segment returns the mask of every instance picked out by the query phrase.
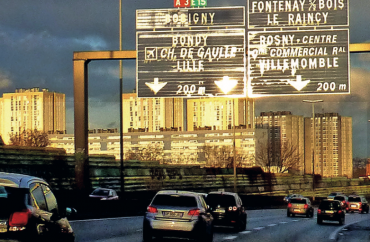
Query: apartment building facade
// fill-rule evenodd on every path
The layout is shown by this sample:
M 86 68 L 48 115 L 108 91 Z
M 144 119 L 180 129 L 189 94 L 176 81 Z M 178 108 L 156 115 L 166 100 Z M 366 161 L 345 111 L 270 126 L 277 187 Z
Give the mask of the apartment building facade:
M 266 130 L 245 129 L 237 128 L 234 135 L 234 130 L 213 130 L 181 131 L 143 132 L 131 132 L 123 134 L 124 147 L 124 159 L 128 159 L 127 155 L 132 151 L 139 152 L 151 146 L 156 145 L 161 149 L 161 162 L 169 164 L 191 164 L 205 166 L 212 166 L 213 164 L 207 158 L 206 146 L 228 147 L 229 154 L 231 155 L 233 151 L 234 139 L 235 137 L 235 148 L 241 166 L 248 167 L 255 166 L 254 157 L 255 150 L 258 149 L 257 145 L 267 142 L 267 135 Z M 89 133 L 89 155 L 97 154 L 102 155 L 114 155 L 118 161 L 120 158 L 120 133 Z M 74 134 L 50 134 L 49 139 L 52 147 L 66 149 L 66 153 L 74 154 Z
M 286 152 L 285 149 L 294 149 L 294 156 L 299 157 L 299 161 L 296 162 L 293 167 L 296 170 L 300 172 L 298 173 L 304 174 L 304 117 L 299 115 L 294 115 L 289 111 L 280 111 L 276 112 L 261 112 L 260 116 L 256 117 L 256 129 L 267 129 L 268 138 L 267 147 L 263 148 L 269 153 L 270 160 L 272 165 L 277 165 L 281 160 L 282 152 Z
M 18 134 L 26 130 L 34 130 L 43 131 L 49 133 L 65 133 L 66 128 L 65 109 L 65 94 L 53 92 L 50 92 L 46 89 L 33 88 L 29 89 L 16 89 L 15 93 L 4 93 L 2 98 L 0 98 L 0 134 L 7 145 L 11 134 Z
M 168 98 L 137 98 L 136 93 L 123 94 L 123 114 L 124 118 L 123 125 L 123 132 L 132 132 L 136 131 L 157 132 L 166 130 L 169 131 L 192 131 L 205 128 L 213 130 L 225 130 L 230 129 L 233 125 L 233 120 L 235 117 L 235 126 L 240 126 L 244 128 L 253 128 L 254 124 L 254 103 L 253 99 L 243 98 L 236 99 L 228 98 L 202 98 L 198 99 Z
M 324 177 L 348 176 L 347 177 L 352 179 L 353 169 L 352 146 L 352 117 L 343 117 L 336 113 L 326 113 L 320 114 L 316 113 L 315 116 L 314 123 L 312 118 L 305 118 L 305 166 L 307 173 L 311 173 L 319 174 Z M 315 135 L 313 132 L 313 122 L 315 126 Z M 314 143 L 314 134 L 315 136 L 315 146 Z M 313 164 L 313 156 L 314 158 L 314 167 Z

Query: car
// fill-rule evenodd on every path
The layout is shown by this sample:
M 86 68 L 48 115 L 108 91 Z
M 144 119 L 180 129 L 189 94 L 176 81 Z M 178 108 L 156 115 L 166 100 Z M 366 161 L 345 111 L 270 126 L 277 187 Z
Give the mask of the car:
M 241 199 L 237 193 L 227 192 L 223 192 L 219 191 L 217 192 L 210 192 L 207 197 L 207 203 L 214 218 L 215 225 L 231 226 L 238 231 L 245 230 L 247 225 L 247 213 Z
M 62 241 L 70 242 L 75 241 L 75 236 L 72 227 L 66 217 L 76 213 L 76 209 L 68 208 L 62 209 L 58 204 L 56 198 L 47 182 L 40 178 L 21 174 L 0 172 L 0 205 L 2 209 L 0 211 L 0 240 L 3 241 L 9 240 L 14 241 Z
M 323 199 L 321 202 L 317 211 L 317 224 L 322 224 L 323 220 L 338 221 L 341 226 L 345 223 L 345 212 L 343 208 L 342 207 L 340 202 L 336 200 Z
M 335 200 L 337 200 L 341 202 L 341 205 L 344 210 L 344 211 L 348 211 L 348 197 L 345 195 L 337 195 L 339 196 L 335 196 L 334 199 Z
M 119 200 L 119 198 L 116 191 L 112 189 L 104 188 L 96 188 L 89 196 L 90 199 L 99 200 Z
M 307 198 L 295 197 L 297 198 L 291 198 L 287 208 L 287 215 L 288 217 L 298 215 L 304 215 L 307 217 L 313 217 L 314 213 L 314 209 L 311 204 L 310 200 Z
M 352 212 L 357 211 L 360 213 L 365 213 L 363 212 L 369 213 L 369 205 L 365 197 L 357 195 L 350 195 L 348 198 L 348 212 Z
M 201 194 L 193 192 L 183 191 L 170 190 L 166 191 L 158 191 L 147 208 L 143 222 L 143 242 L 151 241 L 155 237 L 168 237 L 189 238 L 197 241 L 208 242 L 213 242 L 213 217 L 209 211 L 206 203 Z
M 329 200 L 334 200 L 335 197 L 341 195 L 346 195 L 344 193 L 340 192 L 333 192 L 329 194 L 327 198 Z
M 290 199 L 292 198 L 299 197 L 303 198 L 303 196 L 299 194 L 290 194 L 287 196 L 283 198 L 284 202 L 289 203 Z

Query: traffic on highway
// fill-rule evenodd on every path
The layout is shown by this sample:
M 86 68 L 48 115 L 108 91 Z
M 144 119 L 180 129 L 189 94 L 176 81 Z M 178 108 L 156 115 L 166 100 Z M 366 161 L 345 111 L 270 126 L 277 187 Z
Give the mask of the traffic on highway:
M 230 192 L 212 192 L 205 196 L 199 193 L 184 191 L 169 190 L 158 192 L 148 206 L 144 216 L 72 221 L 71 223 L 74 229 L 77 241 L 130 241 L 134 242 L 159 241 L 212 241 L 216 242 L 223 241 L 282 241 L 333 241 L 338 240 L 348 231 L 347 227 L 369 222 L 369 218 L 367 208 L 368 204 L 364 196 L 350 195 L 354 200 L 363 199 L 355 204 L 349 203 L 349 210 L 342 206 L 342 201 L 329 197 L 321 200 L 318 206 L 312 206 L 311 200 L 302 196 L 297 196 L 289 201 L 286 208 L 255 210 L 246 210 L 238 194 Z M 351 241 L 356 241 L 356 233 L 351 235 Z

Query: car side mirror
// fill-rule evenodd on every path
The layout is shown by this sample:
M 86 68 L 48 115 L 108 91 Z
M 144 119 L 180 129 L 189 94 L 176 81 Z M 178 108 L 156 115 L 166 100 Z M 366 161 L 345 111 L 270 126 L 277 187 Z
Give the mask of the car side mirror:
M 70 218 L 76 215 L 77 214 L 77 210 L 76 209 L 67 207 L 65 211 L 65 214 L 67 218 Z

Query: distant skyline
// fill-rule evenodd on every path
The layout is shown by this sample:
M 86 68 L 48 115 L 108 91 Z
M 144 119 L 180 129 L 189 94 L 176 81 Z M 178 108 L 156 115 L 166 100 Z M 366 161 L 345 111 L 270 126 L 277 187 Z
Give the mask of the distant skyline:
M 16 88 L 26 88 L 39 87 L 66 94 L 66 107 L 67 133 L 73 133 L 74 122 L 73 101 L 73 72 L 72 57 L 74 51 L 118 50 L 119 46 L 118 7 L 120 1 L 88 0 L 37 0 L 33 1 L 25 0 L 10 1 L 0 0 L 2 3 L 0 11 L 0 94 L 14 92 Z M 370 74 L 370 54 L 351 54 L 351 94 L 345 95 L 323 95 L 292 97 L 293 96 L 259 98 L 255 100 L 256 105 L 255 113 L 257 117 L 260 112 L 273 111 L 292 111 L 293 115 L 311 116 L 311 106 L 301 102 L 305 99 L 323 99 L 324 103 L 316 105 L 316 111 L 336 112 L 343 116 L 353 116 L 353 137 L 354 145 L 353 149 L 354 157 L 370 157 L 370 125 L 368 121 L 370 117 L 370 88 L 368 84 L 368 78 Z M 119 98 L 118 61 L 98 61 L 89 63 L 89 128 L 119 128 Z M 155 1 L 141 0 L 134 1 L 122 0 L 123 6 L 123 50 L 136 50 L 135 38 L 135 9 L 173 8 L 173 0 L 159 0 Z M 354 0 L 349 2 L 350 12 L 350 43 L 370 42 L 370 17 L 368 13 L 370 9 L 370 0 Z M 124 92 L 132 92 L 135 87 L 136 70 L 135 61 L 124 61 Z M 208 7 L 229 6 L 246 6 L 246 0 L 208 0 Z

